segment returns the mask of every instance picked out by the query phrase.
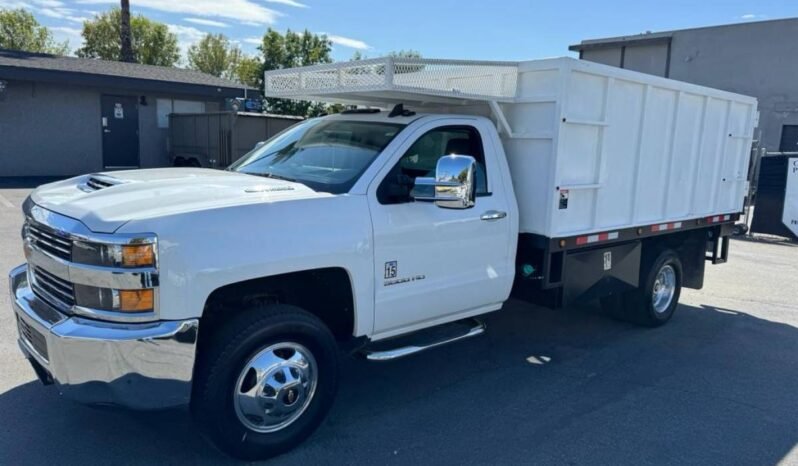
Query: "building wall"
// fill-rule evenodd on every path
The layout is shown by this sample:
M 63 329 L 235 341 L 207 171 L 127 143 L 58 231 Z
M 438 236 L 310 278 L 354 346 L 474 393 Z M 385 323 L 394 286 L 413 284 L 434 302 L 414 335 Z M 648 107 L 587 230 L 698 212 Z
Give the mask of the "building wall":
M 770 151 L 778 150 L 783 125 L 798 124 L 798 60 L 793 59 L 798 55 L 798 19 L 788 19 L 685 30 L 673 31 L 669 64 L 666 45 L 647 47 L 637 46 L 625 48 L 624 68 L 665 76 L 665 69 L 668 64 L 670 78 L 752 96 L 759 100 L 760 126 L 762 133 L 762 144 Z M 617 42 L 604 49 L 585 50 L 582 55 L 584 59 L 609 64 L 600 57 L 621 52 L 622 43 Z M 602 55 L 595 59 L 597 50 L 602 50 Z
M 607 48 L 591 49 L 583 51 L 581 55 L 581 59 L 612 66 L 620 67 L 621 63 L 622 47 L 618 47 L 616 48 Z
M 208 101 L 208 97 L 143 93 L 133 90 L 109 89 L 18 81 L 9 81 L 0 103 L 0 176 L 70 176 L 103 170 L 101 114 L 101 95 L 130 95 L 139 98 L 144 95 L 146 105 L 139 105 L 139 158 L 142 169 L 169 165 L 168 146 L 168 129 L 158 127 L 156 109 L 157 98 L 165 98 L 205 102 L 206 111 L 218 110 L 221 101 Z
M 762 144 L 769 150 L 778 150 L 783 124 L 798 124 L 798 59 L 798 19 L 785 20 L 738 24 L 733 26 L 677 31 L 672 39 L 671 72 L 672 78 L 757 97 L 759 101 L 760 125 L 762 132 Z
M 98 92 L 83 88 L 61 87 L 29 82 L 10 81 L 0 104 L 0 176 L 63 176 L 89 172 L 102 166 L 102 141 L 99 126 L 100 102 Z

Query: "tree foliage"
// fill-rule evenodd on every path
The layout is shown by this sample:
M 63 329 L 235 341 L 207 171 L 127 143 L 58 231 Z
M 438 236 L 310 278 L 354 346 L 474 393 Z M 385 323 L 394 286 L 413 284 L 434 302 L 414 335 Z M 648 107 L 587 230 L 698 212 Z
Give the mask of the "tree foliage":
M 286 68 L 312 65 L 332 62 L 331 54 L 332 44 L 325 35 L 314 34 L 307 30 L 301 33 L 294 32 L 288 29 L 284 34 L 269 28 L 263 37 L 261 44 L 258 48 L 262 55 L 262 61 L 261 76 L 264 71 Z M 271 113 L 304 116 L 315 116 L 325 111 L 325 104 L 314 102 L 296 101 L 281 99 L 266 99 L 266 109 Z
M 261 88 L 263 85 L 263 79 L 262 64 L 258 57 L 242 56 L 239 60 L 235 67 L 235 76 L 238 81 L 249 86 L 256 88 Z
M 133 54 L 137 63 L 165 66 L 173 66 L 180 60 L 180 52 L 175 34 L 170 32 L 165 24 L 148 19 L 141 15 L 137 15 L 131 18 L 131 34 Z M 120 23 L 121 15 L 120 9 L 115 8 L 109 11 L 97 15 L 91 20 L 84 21 L 82 34 L 85 44 L 75 52 L 79 57 L 98 58 L 108 60 L 121 61 Z
M 69 53 L 68 42 L 58 43 L 54 40 L 51 32 L 44 26 L 40 25 L 33 15 L 27 11 L 21 9 L 0 9 L 0 48 L 39 53 L 46 53 L 58 55 L 65 55 Z
M 215 76 L 230 79 L 235 79 L 238 64 L 242 57 L 241 50 L 236 46 L 230 43 L 227 37 L 222 34 L 212 34 L 208 33 L 198 42 L 190 46 L 187 52 L 188 63 L 190 68 Z

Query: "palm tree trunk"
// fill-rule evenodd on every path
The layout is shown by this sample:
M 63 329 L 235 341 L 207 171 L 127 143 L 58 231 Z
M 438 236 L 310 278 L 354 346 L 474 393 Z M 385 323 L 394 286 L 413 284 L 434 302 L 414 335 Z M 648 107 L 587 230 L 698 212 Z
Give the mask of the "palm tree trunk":
M 136 61 L 133 53 L 132 44 L 130 18 L 130 11 L 129 0 L 121 0 L 120 36 L 121 48 L 121 61 L 126 62 L 134 62 Z

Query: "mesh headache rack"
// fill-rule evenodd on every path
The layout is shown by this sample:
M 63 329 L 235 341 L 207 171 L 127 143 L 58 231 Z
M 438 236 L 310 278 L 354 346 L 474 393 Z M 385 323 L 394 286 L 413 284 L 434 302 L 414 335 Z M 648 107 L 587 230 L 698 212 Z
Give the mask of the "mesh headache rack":
M 387 57 L 269 71 L 265 73 L 265 97 L 370 105 L 408 103 L 418 106 L 429 104 L 460 104 L 476 101 L 510 102 L 515 99 L 518 82 L 518 62 L 452 60 Z

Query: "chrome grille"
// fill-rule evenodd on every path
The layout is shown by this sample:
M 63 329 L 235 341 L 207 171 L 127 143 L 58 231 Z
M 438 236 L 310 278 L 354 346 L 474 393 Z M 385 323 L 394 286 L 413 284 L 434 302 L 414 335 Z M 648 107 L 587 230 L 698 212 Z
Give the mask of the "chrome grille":
M 58 257 L 65 260 L 71 260 L 71 253 L 72 241 L 68 238 L 48 228 L 30 223 L 26 223 L 26 237 L 35 247 L 54 256 Z
M 90 177 L 86 182 L 86 186 L 94 190 L 98 190 L 112 186 L 114 184 L 94 177 Z
M 39 267 L 33 267 L 32 272 L 32 279 L 31 283 L 34 293 L 41 298 L 60 309 L 65 310 L 75 305 L 75 294 L 73 285 L 69 282 L 62 279 L 46 271 Z
M 17 316 L 18 328 L 20 336 L 42 357 L 47 361 L 49 361 L 49 355 L 45 336 L 28 324 L 22 319 Z

